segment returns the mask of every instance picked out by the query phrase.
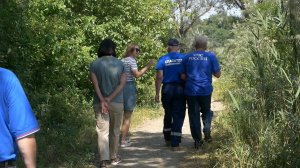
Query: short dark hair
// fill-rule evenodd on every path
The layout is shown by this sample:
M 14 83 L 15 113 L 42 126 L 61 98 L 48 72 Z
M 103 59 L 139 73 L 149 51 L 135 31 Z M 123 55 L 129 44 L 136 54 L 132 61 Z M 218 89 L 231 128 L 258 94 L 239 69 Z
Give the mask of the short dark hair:
M 103 40 L 100 43 L 97 54 L 98 54 L 98 57 L 107 56 L 111 55 L 115 57 L 116 57 L 116 43 L 110 39 L 108 38 Z

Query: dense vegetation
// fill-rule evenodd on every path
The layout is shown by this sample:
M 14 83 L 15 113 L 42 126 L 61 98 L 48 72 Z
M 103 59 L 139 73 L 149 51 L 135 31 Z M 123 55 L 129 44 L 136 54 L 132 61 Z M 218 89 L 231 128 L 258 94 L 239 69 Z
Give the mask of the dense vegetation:
M 117 2 L 104 0 L 100 1 L 88 0 L 79 1 L 73 0 L 36 0 L 24 1 L 16 0 L 8 1 L 0 1 L 0 66 L 8 68 L 15 72 L 24 86 L 42 129 L 38 135 L 39 149 L 39 167 L 64 164 L 74 166 L 87 160 L 94 159 L 91 155 L 96 152 L 93 113 L 91 109 L 92 89 L 88 75 L 88 68 L 91 61 L 95 59 L 98 45 L 101 40 L 108 37 L 113 39 L 117 44 L 118 57 L 121 58 L 128 43 L 135 43 L 141 46 L 142 52 L 139 62 L 139 66 L 144 66 L 150 58 L 157 58 L 166 51 L 163 43 L 167 37 L 171 24 L 168 20 L 172 10 L 169 0 L 146 0 L 142 1 L 128 0 L 121 0 Z M 139 104 L 150 104 L 153 99 L 153 78 L 155 70 L 139 80 Z
M 259 0 L 255 3 L 251 0 L 213 0 L 202 3 L 216 5 L 222 1 L 230 5 L 235 5 L 244 11 L 241 17 L 227 16 L 224 11 L 205 20 L 197 18 L 212 6 L 197 6 L 193 8 L 192 2 L 205 2 L 200 0 L 196 1 L 145 0 L 141 1 L 129 0 L 119 0 L 117 4 L 112 0 L 29 0 L 1 0 L 0 5 L 0 66 L 13 70 L 21 80 L 42 128 L 38 136 L 39 149 L 38 162 L 39 167 L 83 167 L 90 164 L 94 164 L 96 149 L 93 113 L 91 109 L 92 88 L 88 78 L 88 69 L 90 62 L 96 58 L 96 50 L 100 40 L 108 37 L 113 38 L 118 45 L 117 50 L 120 59 L 128 43 L 136 43 L 141 46 L 142 54 L 139 60 L 139 66 L 145 65 L 150 58 L 156 59 L 166 51 L 164 43 L 167 39 L 174 36 L 179 37 L 184 44 L 183 51 L 190 51 L 195 34 L 204 34 L 208 36 L 210 41 L 210 49 L 216 51 L 222 65 L 223 75 L 218 82 L 216 91 L 223 99 L 228 107 L 221 123 L 229 134 L 230 138 L 219 152 L 217 166 L 222 167 L 300 167 L 300 162 L 297 156 L 300 152 L 300 102 L 299 55 L 300 51 L 299 42 L 299 2 L 295 0 Z M 153 105 L 153 78 L 155 70 L 151 72 L 138 81 L 139 105 Z M 151 116 L 157 116 L 156 110 L 146 108 L 137 110 L 138 117 Z M 176 21 L 176 15 L 181 15 Z
M 295 36 L 297 31 L 294 24 L 300 16 L 293 12 L 288 4 L 289 2 L 281 0 L 265 0 L 264 2 L 247 9 L 248 17 L 233 30 L 234 35 L 234 39 L 226 44 L 227 51 L 223 58 L 224 80 L 221 87 L 225 94 L 229 106 L 225 118 L 226 123 L 225 126 L 231 135 L 230 144 L 222 151 L 219 164 L 220 167 L 300 167 L 300 162 L 297 155 L 300 151 L 299 135 L 300 127 L 300 106 L 299 97 L 300 89 L 299 70 L 300 66 L 299 61 L 299 39 Z

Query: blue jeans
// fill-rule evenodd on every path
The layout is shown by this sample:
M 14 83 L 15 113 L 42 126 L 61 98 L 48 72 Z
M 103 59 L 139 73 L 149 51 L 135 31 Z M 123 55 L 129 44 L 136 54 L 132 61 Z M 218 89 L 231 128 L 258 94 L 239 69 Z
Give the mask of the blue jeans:
M 164 84 L 162 88 L 162 102 L 165 113 L 164 116 L 164 126 L 163 131 L 165 140 L 167 141 L 171 141 L 171 146 L 175 147 L 179 146 L 180 141 L 181 143 L 182 128 L 185 116 L 186 100 L 184 94 L 184 89 L 182 85 L 174 83 L 175 84 Z
M 204 125 L 203 132 L 206 133 L 210 133 L 211 131 L 211 124 L 213 116 L 213 112 L 211 110 L 211 95 L 207 95 L 209 96 L 187 96 L 188 110 L 189 119 L 190 123 L 190 128 L 192 136 L 195 142 L 200 142 L 202 139 L 201 127 L 200 120 L 200 112 L 202 113 L 201 118 L 202 116 L 203 127 Z

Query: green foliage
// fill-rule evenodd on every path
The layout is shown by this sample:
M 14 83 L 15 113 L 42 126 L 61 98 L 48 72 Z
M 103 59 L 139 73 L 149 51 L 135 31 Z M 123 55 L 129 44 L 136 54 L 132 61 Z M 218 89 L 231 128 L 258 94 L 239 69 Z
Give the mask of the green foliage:
M 234 28 L 234 24 L 238 23 L 241 19 L 239 17 L 233 16 L 229 16 L 224 12 L 225 13 L 220 13 L 216 15 L 214 15 L 203 21 L 199 23 L 199 24 L 196 28 L 197 30 L 203 34 L 208 36 L 210 40 L 210 46 L 214 48 L 216 48 L 224 46 L 225 41 L 229 39 L 233 39 L 233 35 L 232 30 Z
M 236 101 L 229 102 L 230 112 L 227 118 L 227 123 L 232 136 L 232 144 L 223 151 L 223 156 L 227 157 L 227 161 L 221 161 L 220 165 L 224 167 L 299 167 L 300 165 L 297 154 L 300 151 L 299 134 L 295 133 L 299 131 L 300 117 L 298 92 L 299 84 L 299 62 L 294 53 L 293 37 L 290 33 L 291 28 L 289 22 L 288 9 L 284 1 L 265 1 L 254 8 L 249 10 L 249 18 L 234 31 L 235 35 L 235 40 L 227 44 L 226 66 L 225 71 L 230 78 L 228 88 L 231 92 L 231 98 Z
M 141 1 L 127 0 L 112 1 L 102 0 L 85 0 L 81 1 L 69 0 L 32 0 L 28 1 L 12 0 L 10 1 L 0 1 L 0 66 L 9 68 L 15 72 L 21 81 L 40 122 L 41 128 L 38 138 L 40 152 L 38 160 L 41 167 L 47 167 L 55 165 L 63 165 L 66 160 L 80 167 L 78 158 L 82 158 L 83 162 L 90 162 L 95 145 L 89 142 L 96 139 L 94 131 L 89 129 L 94 127 L 91 103 L 93 89 L 89 80 L 89 65 L 96 57 L 96 52 L 100 41 L 105 38 L 112 38 L 117 44 L 117 55 L 121 58 L 128 43 L 135 43 L 141 46 L 142 53 L 138 61 L 140 67 L 145 66 L 150 58 L 156 59 L 166 51 L 161 39 L 167 39 L 169 35 L 169 30 L 172 23 L 168 21 L 171 12 L 171 2 L 167 0 L 145 0 Z M 138 81 L 139 104 L 153 104 L 154 81 L 153 77 L 155 72 L 151 71 Z M 90 137 L 88 142 L 84 142 L 82 135 Z M 65 153 L 57 158 L 56 153 Z M 86 155 L 82 156 L 82 151 L 87 151 Z M 70 159 L 71 154 L 77 158 Z

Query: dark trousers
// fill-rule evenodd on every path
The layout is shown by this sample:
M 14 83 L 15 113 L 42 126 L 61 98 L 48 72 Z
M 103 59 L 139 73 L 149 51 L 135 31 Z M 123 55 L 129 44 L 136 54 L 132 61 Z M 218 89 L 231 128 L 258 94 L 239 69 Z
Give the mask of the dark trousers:
M 164 116 L 164 125 L 163 129 L 164 137 L 166 141 L 171 141 L 171 146 L 175 147 L 178 146 L 181 141 L 182 128 L 185 116 L 186 100 L 184 95 L 183 86 L 179 84 L 164 84 L 162 88 L 162 102 L 165 113 Z
M 200 112 L 202 113 L 201 118 L 202 116 L 203 127 L 204 125 L 203 132 L 206 133 L 210 133 L 211 129 L 211 122 L 213 117 L 213 113 L 211 110 L 211 95 L 207 95 L 209 96 L 187 96 L 188 110 L 189 119 L 190 123 L 190 128 L 192 136 L 195 142 L 200 142 L 202 139 L 201 127 L 200 118 Z

